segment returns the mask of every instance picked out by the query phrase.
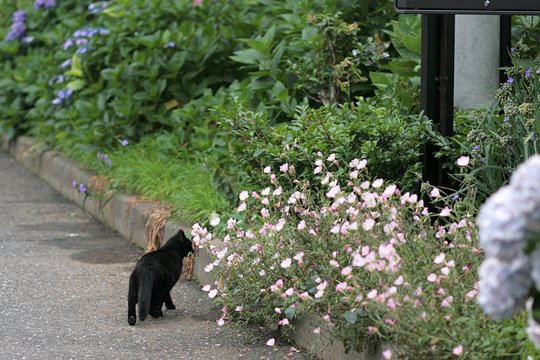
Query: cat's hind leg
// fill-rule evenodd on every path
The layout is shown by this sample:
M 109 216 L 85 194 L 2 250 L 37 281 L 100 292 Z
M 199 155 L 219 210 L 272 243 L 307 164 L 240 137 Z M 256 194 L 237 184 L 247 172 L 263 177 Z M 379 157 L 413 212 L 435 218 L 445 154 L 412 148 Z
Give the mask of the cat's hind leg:
M 129 283 L 128 300 L 128 323 L 132 326 L 136 324 L 136 306 L 138 299 L 138 280 L 136 275 L 133 272 L 130 277 Z
M 170 295 L 170 292 L 168 292 L 165 296 L 164 302 L 165 302 L 166 307 L 168 310 L 172 310 L 176 309 L 176 307 L 172 301 L 172 299 Z
M 162 308 L 164 300 L 163 297 L 163 291 L 158 290 L 154 289 L 154 293 L 153 291 L 152 296 L 149 314 L 153 317 L 162 317 L 163 315 Z

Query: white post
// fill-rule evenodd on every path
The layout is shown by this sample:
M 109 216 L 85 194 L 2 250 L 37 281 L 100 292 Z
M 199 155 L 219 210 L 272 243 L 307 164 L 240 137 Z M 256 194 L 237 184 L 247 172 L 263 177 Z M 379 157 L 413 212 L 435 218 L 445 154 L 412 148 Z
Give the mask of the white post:
M 455 22 L 455 61 L 454 102 L 455 106 L 466 109 L 472 109 L 480 106 L 493 104 L 496 91 L 499 86 L 500 32 L 500 16 L 474 15 L 456 15 Z

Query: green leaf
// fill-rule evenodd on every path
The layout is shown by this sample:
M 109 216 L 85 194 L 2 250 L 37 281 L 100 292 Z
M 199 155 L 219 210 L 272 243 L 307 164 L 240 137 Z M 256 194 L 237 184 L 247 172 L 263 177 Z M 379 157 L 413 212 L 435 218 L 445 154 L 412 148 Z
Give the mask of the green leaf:
M 65 73 L 68 75 L 72 75 L 78 77 L 83 77 L 83 73 L 82 66 L 80 59 L 76 54 L 72 58 L 71 66 L 70 70 Z
M 357 319 L 357 313 L 355 312 L 347 312 L 343 314 L 343 316 L 347 322 L 348 323 L 352 325 L 356 323 Z
M 86 81 L 84 80 L 78 79 L 70 82 L 66 84 L 67 88 L 68 88 L 74 91 L 77 91 L 81 89 L 86 85 Z
M 294 319 L 296 312 L 296 308 L 292 307 L 287 307 L 289 308 L 285 309 L 284 313 L 287 318 L 287 319 L 292 320 Z

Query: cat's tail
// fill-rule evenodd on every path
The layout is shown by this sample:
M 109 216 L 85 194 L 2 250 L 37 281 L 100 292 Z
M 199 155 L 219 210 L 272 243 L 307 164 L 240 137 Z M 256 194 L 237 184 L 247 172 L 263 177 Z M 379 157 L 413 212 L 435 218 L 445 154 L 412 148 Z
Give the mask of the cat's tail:
M 143 272 L 138 274 L 138 305 L 139 315 L 140 321 L 144 321 L 149 313 L 151 302 L 152 291 L 153 283 L 153 275 L 149 272 Z

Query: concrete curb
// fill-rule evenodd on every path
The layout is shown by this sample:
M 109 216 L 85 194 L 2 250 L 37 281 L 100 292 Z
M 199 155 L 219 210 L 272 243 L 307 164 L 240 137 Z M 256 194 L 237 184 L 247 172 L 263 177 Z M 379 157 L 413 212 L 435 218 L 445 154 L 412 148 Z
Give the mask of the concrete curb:
M 43 147 L 41 142 L 33 138 L 21 137 L 14 141 L 7 141 L 0 135 L 0 143 L 3 149 L 10 153 L 14 158 L 37 175 L 65 197 L 81 206 L 89 213 L 112 228 L 129 241 L 144 249 L 147 244 L 146 236 L 147 210 L 161 206 L 157 202 L 134 200 L 139 198 L 133 195 L 119 193 L 114 195 L 103 205 L 96 199 L 78 193 L 72 186 L 72 181 L 87 184 L 93 175 L 82 169 L 75 163 L 58 151 L 50 150 Z M 380 348 L 360 353 L 352 351 L 346 354 L 342 343 L 332 339 L 327 328 L 322 320 L 314 316 L 300 319 L 294 322 L 294 327 L 286 333 L 294 343 L 323 360 L 377 360 L 382 359 Z M 204 267 L 211 262 L 211 254 L 205 249 L 198 249 L 195 254 L 193 276 L 200 285 L 211 284 L 215 281 L 215 277 L 210 273 L 205 272 Z M 164 239 L 170 238 L 180 227 L 189 235 L 192 227 L 173 221 L 168 220 L 164 228 Z M 320 327 L 320 333 L 316 334 L 312 332 L 315 327 Z

